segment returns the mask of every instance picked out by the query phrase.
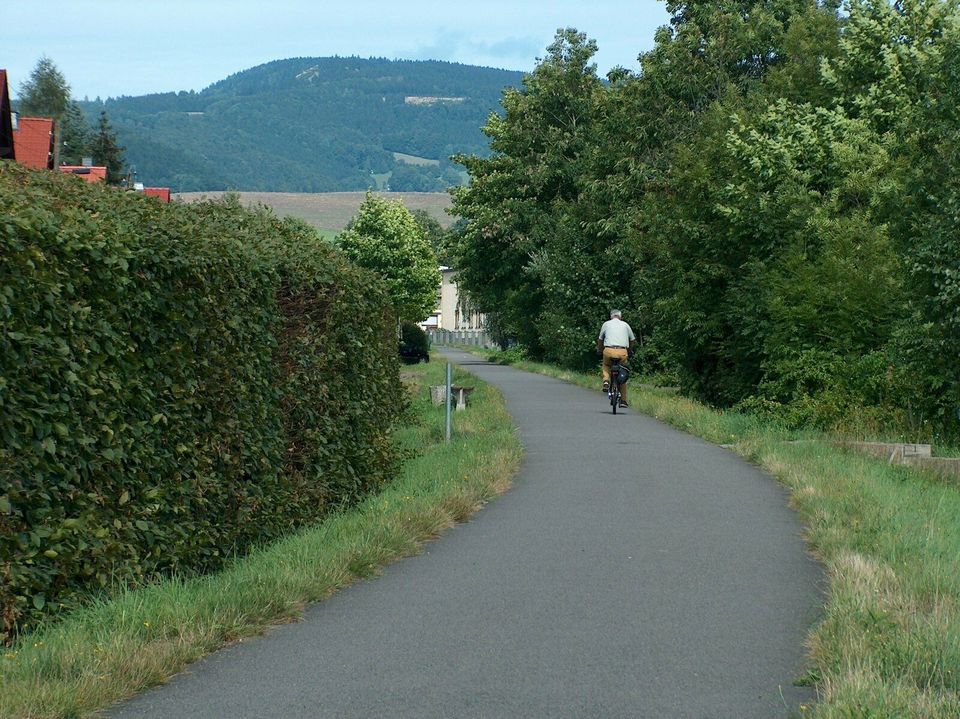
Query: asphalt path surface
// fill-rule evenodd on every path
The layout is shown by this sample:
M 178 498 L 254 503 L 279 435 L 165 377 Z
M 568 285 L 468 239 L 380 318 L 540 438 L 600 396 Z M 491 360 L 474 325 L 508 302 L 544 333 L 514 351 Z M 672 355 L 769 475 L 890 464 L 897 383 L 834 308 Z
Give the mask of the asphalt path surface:
M 426 546 L 424 553 L 392 564 L 378 577 L 352 586 L 307 610 L 302 622 L 276 627 L 264 636 L 225 649 L 193 665 L 167 683 L 113 708 L 109 717 L 311 718 L 316 717 L 538 717 L 763 718 L 800 716 L 799 704 L 815 701 L 812 689 L 795 684 L 805 673 L 804 638 L 820 615 L 822 570 L 806 553 L 798 520 L 788 506 L 786 493 L 774 480 L 732 453 L 677 431 L 630 409 L 613 416 L 603 394 L 484 362 L 464 353 L 448 352 L 450 358 L 503 391 L 526 451 L 513 487 L 469 520 Z

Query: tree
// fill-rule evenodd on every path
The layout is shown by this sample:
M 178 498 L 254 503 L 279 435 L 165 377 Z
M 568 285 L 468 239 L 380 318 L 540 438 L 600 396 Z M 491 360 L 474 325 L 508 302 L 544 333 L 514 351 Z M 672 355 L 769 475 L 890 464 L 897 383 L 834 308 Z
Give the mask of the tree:
M 905 0 L 892 4 L 870 0 L 860 0 L 851 6 L 851 15 L 841 43 L 842 53 L 823 70 L 836 94 L 836 103 L 849 115 L 863 120 L 878 134 L 887 137 L 900 170 L 887 181 L 901 182 L 896 203 L 887 204 L 885 217 L 904 262 L 908 304 L 893 345 L 897 385 L 905 388 L 913 417 L 953 437 L 960 435 L 960 375 L 956 361 L 960 348 L 960 244 L 957 239 L 960 228 L 960 144 L 957 139 L 960 128 L 960 28 L 957 3 Z
M 107 167 L 107 181 L 111 184 L 119 183 L 124 173 L 125 165 L 123 154 L 124 148 L 117 143 L 116 135 L 110 125 L 106 112 L 101 111 L 96 135 L 91 139 L 90 148 L 95 164 Z
M 54 163 L 59 165 L 64 119 L 71 108 L 70 87 L 51 59 L 43 55 L 40 59 L 27 80 L 21 83 L 17 107 L 21 115 L 53 118 L 56 122 L 55 129 L 56 138 L 54 156 Z M 76 142 L 77 137 L 71 137 L 71 143 Z M 75 127 L 77 125 L 68 122 L 68 126 Z
M 69 84 L 50 58 L 42 56 L 28 79 L 21 84 L 17 110 L 24 116 L 50 117 L 56 120 L 57 143 L 56 148 L 56 163 L 61 164 L 81 164 L 82 158 L 90 154 L 91 132 L 79 105 L 71 99 Z
M 411 213 L 437 257 L 438 262 L 442 265 L 450 264 L 449 251 L 449 232 L 433 217 L 425 209 L 415 209 Z
M 24 115 L 50 117 L 60 120 L 66 113 L 70 103 L 70 87 L 51 59 L 43 55 L 27 80 L 21 83 L 18 101 L 18 111 Z
M 586 347 L 576 329 L 581 321 L 566 322 L 566 310 L 582 313 L 587 303 L 568 304 L 569 282 L 578 283 L 584 277 L 596 278 L 604 273 L 583 258 L 591 255 L 592 238 L 584 237 L 570 210 L 584 190 L 593 127 L 604 92 L 592 60 L 598 45 L 571 28 L 559 30 L 545 57 L 524 81 L 522 90 L 508 89 L 503 97 L 504 116 L 492 115 L 484 128 L 495 154 L 489 157 L 461 156 L 454 158 L 470 171 L 471 185 L 452 189 L 454 212 L 467 221 L 454 249 L 459 283 L 492 322 L 538 357 L 572 341 L 574 346 Z M 582 269 L 580 275 L 571 278 L 570 267 Z
M 59 149 L 59 160 L 60 164 L 80 165 L 84 158 L 92 155 L 91 141 L 92 143 L 91 130 L 78 104 L 70 101 L 64 114 L 58 121 Z
M 434 252 L 414 218 L 401 202 L 384 200 L 368 192 L 366 197 L 347 229 L 337 237 L 337 243 L 343 252 L 356 264 L 379 273 L 386 281 L 399 319 L 420 322 L 435 309 L 441 277 Z
M 435 192 L 443 189 L 440 180 L 433 176 L 435 170 L 430 167 L 419 167 L 398 162 L 392 173 L 389 182 L 391 191 L 400 192 Z

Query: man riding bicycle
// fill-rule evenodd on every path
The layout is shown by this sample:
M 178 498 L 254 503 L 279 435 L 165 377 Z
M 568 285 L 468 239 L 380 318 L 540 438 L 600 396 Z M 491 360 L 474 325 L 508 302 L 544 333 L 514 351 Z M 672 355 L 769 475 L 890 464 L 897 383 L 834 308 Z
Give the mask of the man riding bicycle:
M 610 383 L 610 368 L 614 359 L 626 364 L 636 342 L 636 338 L 630 325 L 621 320 L 621 310 L 611 310 L 610 319 L 603 323 L 597 342 L 597 350 L 602 356 L 603 392 L 609 391 Z M 626 389 L 626 385 L 621 385 L 621 392 L 620 407 L 628 407 Z

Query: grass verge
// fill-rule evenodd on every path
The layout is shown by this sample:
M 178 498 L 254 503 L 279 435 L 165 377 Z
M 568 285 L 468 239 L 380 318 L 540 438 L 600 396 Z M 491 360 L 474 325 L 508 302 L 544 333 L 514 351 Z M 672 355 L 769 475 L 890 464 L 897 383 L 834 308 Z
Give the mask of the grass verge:
M 631 407 L 690 433 L 725 446 L 761 466 L 790 490 L 792 505 L 803 521 L 809 547 L 827 569 L 828 585 L 823 619 L 809 634 L 809 647 L 814 669 L 809 679 L 817 687 L 822 700 L 805 714 L 819 719 L 896 718 L 955 719 L 960 716 L 960 488 L 935 476 L 835 448 L 831 436 L 821 433 L 789 433 L 747 415 L 714 410 L 670 392 L 632 382 Z M 524 360 L 511 365 L 599 390 L 599 374 L 579 374 Z
M 269 625 L 296 619 L 306 604 L 320 600 L 360 578 L 373 575 L 388 561 L 416 553 L 423 542 L 468 516 L 489 499 L 506 489 L 519 464 L 520 446 L 498 392 L 471 376 L 470 383 L 476 386 L 469 410 L 457 414 L 451 443 L 444 443 L 444 410 L 430 405 L 428 384 L 442 384 L 443 364 L 438 362 L 405 369 L 404 376 L 413 396 L 410 425 L 397 432 L 397 439 L 410 456 L 396 482 L 353 509 L 235 561 L 227 570 L 206 577 L 162 582 L 77 611 L 56 624 L 33 633 L 0 654 L 0 717 L 7 719 L 67 718 L 84 716 L 167 679 L 190 662 L 226 644 L 261 633 Z

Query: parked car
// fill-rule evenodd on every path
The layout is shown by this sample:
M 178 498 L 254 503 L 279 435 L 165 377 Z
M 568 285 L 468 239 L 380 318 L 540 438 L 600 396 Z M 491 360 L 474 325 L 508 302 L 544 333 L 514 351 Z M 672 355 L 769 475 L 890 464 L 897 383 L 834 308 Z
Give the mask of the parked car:
M 399 345 L 399 354 L 402 361 L 407 364 L 415 364 L 421 362 L 429 362 L 429 339 L 426 333 L 419 327 L 413 323 L 405 322 L 401 328 L 401 335 Z
M 429 352 L 417 347 L 405 344 L 401 342 L 399 346 L 399 354 L 402 361 L 407 364 L 415 364 L 421 362 L 429 362 Z

